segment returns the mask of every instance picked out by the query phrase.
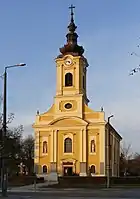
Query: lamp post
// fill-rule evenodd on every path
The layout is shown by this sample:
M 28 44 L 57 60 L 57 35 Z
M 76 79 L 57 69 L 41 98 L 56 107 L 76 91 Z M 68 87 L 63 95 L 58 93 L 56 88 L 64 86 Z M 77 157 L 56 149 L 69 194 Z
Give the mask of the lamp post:
M 108 121 L 107 132 L 107 188 L 111 187 L 110 186 L 110 120 L 113 116 L 114 118 L 114 115 L 112 115 L 108 117 Z
M 1 174 L 1 182 L 2 196 L 7 196 L 7 160 L 6 162 L 7 158 L 7 154 L 5 153 L 5 149 L 6 145 L 5 144 L 7 132 L 7 69 L 17 67 L 25 66 L 27 64 L 23 63 L 19 63 L 21 64 L 17 64 L 5 67 L 4 74 L 4 83 L 3 104 L 3 121 L 2 138 L 2 146 L 1 159 L 2 163 Z

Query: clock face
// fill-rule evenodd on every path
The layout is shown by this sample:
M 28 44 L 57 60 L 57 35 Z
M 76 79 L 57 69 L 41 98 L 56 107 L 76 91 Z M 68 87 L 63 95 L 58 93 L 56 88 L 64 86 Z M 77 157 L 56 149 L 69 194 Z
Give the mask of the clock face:
M 65 61 L 65 64 L 68 66 L 72 64 L 72 60 L 69 58 L 68 57 Z

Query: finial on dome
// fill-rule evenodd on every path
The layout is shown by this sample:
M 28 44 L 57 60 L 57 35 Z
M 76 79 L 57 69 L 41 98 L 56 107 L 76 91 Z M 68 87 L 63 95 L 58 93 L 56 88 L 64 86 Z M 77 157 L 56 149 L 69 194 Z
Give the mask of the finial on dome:
M 39 115 L 39 111 L 38 109 L 36 114 Z
M 105 111 L 104 110 L 103 106 L 102 108 L 101 106 L 101 112 Z

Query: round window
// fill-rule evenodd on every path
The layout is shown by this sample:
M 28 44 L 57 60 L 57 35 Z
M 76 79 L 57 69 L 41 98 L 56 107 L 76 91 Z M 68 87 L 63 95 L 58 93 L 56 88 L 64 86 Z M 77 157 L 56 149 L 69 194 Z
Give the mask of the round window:
M 66 105 L 65 103 L 65 108 L 68 109 L 72 108 L 72 104 L 68 103 Z

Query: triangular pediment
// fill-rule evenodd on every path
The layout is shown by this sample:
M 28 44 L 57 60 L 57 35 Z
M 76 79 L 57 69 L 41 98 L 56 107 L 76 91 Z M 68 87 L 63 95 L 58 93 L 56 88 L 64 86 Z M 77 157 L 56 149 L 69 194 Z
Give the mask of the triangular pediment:
M 65 126 L 63 127 L 70 126 L 84 126 L 82 125 L 86 126 L 88 123 L 82 119 L 78 117 L 60 117 L 62 118 L 58 118 L 49 123 L 49 125 L 60 126 Z

